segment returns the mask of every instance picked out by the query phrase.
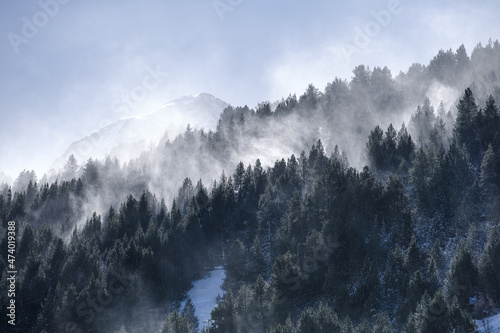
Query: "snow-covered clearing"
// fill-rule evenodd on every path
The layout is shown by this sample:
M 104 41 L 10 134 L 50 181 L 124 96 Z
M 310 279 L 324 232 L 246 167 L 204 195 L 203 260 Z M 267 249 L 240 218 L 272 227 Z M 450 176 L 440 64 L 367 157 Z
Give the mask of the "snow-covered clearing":
M 195 308 L 195 314 L 199 320 L 199 330 L 209 325 L 208 322 L 212 309 L 217 305 L 216 301 L 217 295 L 223 296 L 223 292 L 221 286 L 225 278 L 225 270 L 221 267 L 216 267 L 215 269 L 209 272 L 205 278 L 193 282 L 193 288 L 188 292 L 188 296 L 192 301 Z M 183 300 L 181 308 L 186 304 Z
M 483 320 L 476 320 L 476 323 L 480 333 L 486 332 L 495 333 L 500 332 L 500 312 L 499 314 L 489 317 L 488 317 Z

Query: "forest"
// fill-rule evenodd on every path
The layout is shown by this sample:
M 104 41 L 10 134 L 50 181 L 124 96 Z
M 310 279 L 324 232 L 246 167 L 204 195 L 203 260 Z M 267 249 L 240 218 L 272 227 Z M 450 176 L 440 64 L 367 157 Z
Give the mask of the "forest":
M 133 161 L 119 161 L 114 158 L 80 161 L 71 155 L 62 171 L 38 179 L 34 171 L 23 171 L 12 185 L 0 186 L 1 254 L 1 290 L 8 290 L 7 233 L 9 220 L 17 222 L 16 293 L 17 324 L 13 327 L 0 320 L 1 332 L 98 332 L 109 333 L 154 332 L 199 332 L 201 327 L 190 299 L 181 306 L 192 283 L 217 266 L 223 266 L 227 275 L 209 323 L 201 332 L 268 332 L 272 333 L 315 332 L 478 332 L 483 319 L 497 313 L 500 306 L 500 109 L 500 42 L 490 42 L 485 46 L 478 44 L 469 57 L 463 45 L 456 50 L 441 51 L 426 65 L 417 64 L 393 77 L 388 68 L 357 66 L 350 81 L 336 78 L 321 91 L 310 84 L 302 96 L 291 95 L 275 103 L 264 101 L 254 108 L 228 106 L 221 115 L 216 131 L 187 127 L 186 132 L 171 141 L 166 139 Z M 7 293 L 0 294 L 0 307 L 8 307 Z M 457 93 L 436 94 L 433 90 Z

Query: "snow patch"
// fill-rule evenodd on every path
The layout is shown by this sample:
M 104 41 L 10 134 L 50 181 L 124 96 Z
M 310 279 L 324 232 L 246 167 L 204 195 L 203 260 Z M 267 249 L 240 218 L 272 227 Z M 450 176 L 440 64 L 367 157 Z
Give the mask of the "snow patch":
M 192 301 L 195 308 L 195 314 L 198 318 L 199 322 L 199 329 L 200 331 L 205 327 L 209 326 L 208 319 L 209 321 L 211 312 L 217 304 L 216 299 L 218 295 L 223 296 L 224 292 L 222 291 L 221 286 L 225 278 L 225 271 L 222 267 L 218 267 L 209 272 L 205 278 L 193 282 L 193 286 L 188 293 L 188 296 Z M 181 305 L 181 309 L 184 307 L 186 300 L 184 300 Z
M 495 333 L 500 332 L 500 313 L 495 315 L 485 318 L 481 320 L 476 320 L 476 324 L 480 333 L 487 332 Z
M 185 132 L 188 123 L 193 128 L 209 130 L 215 130 L 221 113 L 229 104 L 209 94 L 203 93 L 196 96 L 186 96 L 168 103 L 148 114 L 139 116 L 133 116 L 122 118 L 107 125 L 95 132 L 71 144 L 64 154 L 54 162 L 53 168 L 58 169 L 64 165 L 71 154 L 75 155 L 79 163 L 83 163 L 90 158 L 104 159 L 107 155 L 116 157 L 122 162 L 126 162 L 133 158 L 139 157 L 142 152 L 147 150 L 152 146 L 157 146 L 167 132 L 169 138 L 173 138 Z

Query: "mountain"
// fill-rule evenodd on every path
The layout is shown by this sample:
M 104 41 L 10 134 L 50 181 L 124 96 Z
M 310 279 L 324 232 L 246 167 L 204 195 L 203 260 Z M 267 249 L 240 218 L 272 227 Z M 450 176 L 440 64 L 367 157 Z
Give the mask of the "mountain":
M 61 167 L 72 153 L 80 162 L 93 158 L 103 159 L 106 155 L 115 156 L 122 162 L 137 157 L 151 145 L 156 146 L 162 138 L 172 139 L 184 132 L 188 124 L 195 128 L 202 128 L 206 130 L 215 130 L 220 114 L 229 104 L 210 94 L 202 93 L 195 96 L 185 96 L 168 103 L 147 115 L 123 118 L 118 120 L 91 134 L 71 144 L 62 156 L 55 161 L 55 166 Z

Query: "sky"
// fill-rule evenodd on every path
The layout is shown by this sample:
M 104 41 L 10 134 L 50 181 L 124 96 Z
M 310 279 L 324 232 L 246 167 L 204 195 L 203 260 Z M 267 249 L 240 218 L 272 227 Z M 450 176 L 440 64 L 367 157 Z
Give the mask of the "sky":
M 0 183 L 4 174 L 15 179 L 22 169 L 35 170 L 40 178 L 71 143 L 120 118 L 147 113 L 174 99 L 203 92 L 210 93 L 233 105 L 254 107 L 261 101 L 275 101 L 294 93 L 301 95 L 310 82 L 321 90 L 336 77 L 350 80 L 353 68 L 360 64 L 389 67 L 394 75 L 406 70 L 413 62 L 427 64 L 440 49 L 457 49 L 463 42 L 469 54 L 477 43 L 486 44 L 490 38 L 497 39 L 500 34 L 498 20 L 500 5 L 497 0 L 471 1 L 452 0 L 434 1 L 387 0 L 337 1 L 309 1 L 209 0 L 173 1 L 169 0 L 117 1 L 48 0 L 28 1 L 3 0 L 0 4 Z

